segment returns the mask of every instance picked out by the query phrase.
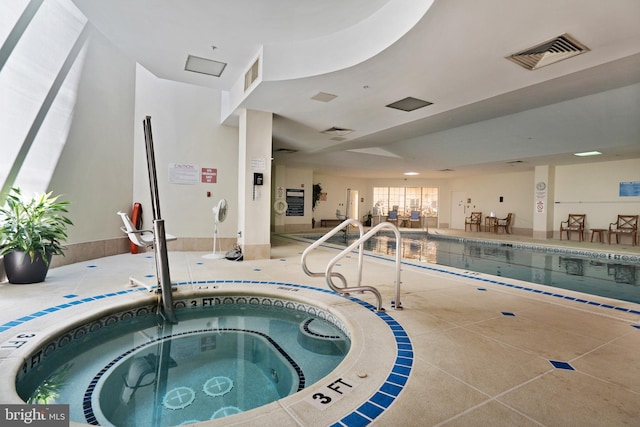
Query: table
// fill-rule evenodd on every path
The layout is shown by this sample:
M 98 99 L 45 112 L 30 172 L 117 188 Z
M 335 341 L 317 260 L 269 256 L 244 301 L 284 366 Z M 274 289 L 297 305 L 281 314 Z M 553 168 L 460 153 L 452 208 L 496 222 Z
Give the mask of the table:
M 492 231 L 497 232 L 497 217 L 494 217 L 489 216 L 485 217 L 485 230 L 483 231 Z
M 600 243 L 604 243 L 604 234 L 607 230 L 606 229 L 598 228 L 595 228 L 591 229 L 591 237 L 590 241 L 593 242 L 595 234 L 596 236 L 597 234 Z

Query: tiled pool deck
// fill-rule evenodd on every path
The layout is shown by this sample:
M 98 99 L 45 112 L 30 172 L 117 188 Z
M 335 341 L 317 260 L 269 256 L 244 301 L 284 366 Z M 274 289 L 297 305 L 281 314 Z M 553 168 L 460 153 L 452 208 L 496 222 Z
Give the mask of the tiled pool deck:
M 357 315 L 358 335 L 373 349 L 359 355 L 342 370 L 360 384 L 328 411 L 311 404 L 304 393 L 242 420 L 243 425 L 322 426 L 394 425 L 417 426 L 542 426 L 637 425 L 640 419 L 640 305 L 549 288 L 544 286 L 418 262 L 402 263 L 402 311 L 389 307 L 395 293 L 393 263 L 384 257 L 367 256 L 362 284 L 376 286 L 381 291 L 386 312 L 374 313 L 375 298 L 367 293 L 350 296 L 369 314 Z M 44 283 L 33 285 L 0 284 L 0 368 L 17 354 L 13 348 L 19 335 L 65 323 L 65 310 L 107 310 L 110 299 L 127 298 L 133 301 L 148 293 L 127 287 L 129 275 L 153 282 L 154 264 L 145 254 L 133 255 L 125 254 L 54 268 Z M 243 281 L 242 286 L 259 287 L 267 283 L 280 283 L 282 295 L 304 286 L 312 295 L 326 293 L 324 279 L 306 277 L 300 266 L 300 254 L 307 245 L 274 235 L 271 259 L 239 262 L 203 260 L 200 253 L 170 252 L 172 281 L 181 283 L 179 292 L 197 292 L 215 283 Z M 309 260 L 319 270 L 337 253 L 334 249 L 321 248 Z M 590 250 L 609 249 L 607 245 L 550 240 L 554 246 Z M 356 257 L 342 259 L 337 269 L 351 281 L 355 274 Z M 638 257 L 640 249 L 611 244 L 615 252 Z M 500 240 L 539 244 L 520 237 L 499 235 Z M 495 239 L 487 233 L 459 233 L 470 238 Z M 381 321 L 388 330 L 382 334 L 368 327 Z M 14 384 L 0 383 L 0 397 Z M 351 301 L 335 304 L 337 310 L 348 308 Z M 46 327 L 40 326 L 44 320 L 51 324 Z

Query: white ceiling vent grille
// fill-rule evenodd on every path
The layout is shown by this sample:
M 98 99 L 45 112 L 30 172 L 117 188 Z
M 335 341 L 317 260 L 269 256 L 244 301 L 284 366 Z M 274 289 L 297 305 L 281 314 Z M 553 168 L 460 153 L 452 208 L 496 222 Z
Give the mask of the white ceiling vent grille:
M 589 51 L 590 49 L 565 33 L 562 35 L 533 47 L 511 55 L 506 58 L 529 70 L 534 70 Z
M 244 86 L 245 93 L 253 83 L 258 77 L 260 69 L 260 58 L 258 58 L 252 65 L 249 70 L 245 73 Z

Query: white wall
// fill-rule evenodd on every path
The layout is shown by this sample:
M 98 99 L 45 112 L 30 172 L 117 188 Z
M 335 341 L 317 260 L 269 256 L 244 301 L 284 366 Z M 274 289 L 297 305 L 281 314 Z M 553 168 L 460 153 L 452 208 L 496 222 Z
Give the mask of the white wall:
M 609 223 L 614 222 L 619 214 L 625 214 L 636 215 L 640 214 L 640 197 L 619 197 L 619 182 L 640 181 L 640 159 L 631 159 L 582 165 L 556 166 L 554 226 L 557 233 L 561 221 L 566 220 L 569 213 L 586 214 L 586 228 L 608 228 Z
M 136 76 L 136 87 L 134 167 L 134 201 L 142 202 L 145 224 L 151 226 L 152 214 L 143 127 L 144 117 L 151 116 L 161 213 L 167 232 L 180 237 L 213 237 L 213 218 L 212 209 L 222 197 L 227 200 L 229 208 L 227 219 L 218 226 L 218 236 L 235 238 L 237 230 L 238 182 L 238 129 L 218 124 L 220 115 L 220 91 L 158 78 L 139 65 Z M 168 183 L 168 163 L 177 163 L 217 169 L 217 184 L 200 183 L 189 185 Z M 211 192 L 211 197 L 207 197 L 206 192 Z
M 496 216 L 500 218 L 506 217 L 508 213 L 515 213 L 513 229 L 525 229 L 529 234 L 533 227 L 534 171 L 526 172 L 506 173 L 491 175 L 485 175 L 449 180 L 448 196 L 453 191 L 464 191 L 471 202 L 468 206 L 467 212 L 476 211 L 481 211 L 483 216 L 488 216 L 491 211 L 495 212 Z M 449 211 L 450 200 L 446 205 L 447 211 Z M 498 201 L 501 195 L 503 198 L 503 202 Z
M 135 72 L 135 64 L 107 41 L 96 31 L 92 31 L 87 44 L 85 58 L 77 91 L 77 96 L 67 140 L 52 177 L 49 188 L 55 194 L 64 194 L 63 199 L 71 202 L 70 216 L 75 225 L 69 229 L 69 244 L 94 241 L 122 236 L 120 218 L 115 214 L 118 209 L 129 207 L 132 196 L 132 157 Z
M 336 210 L 339 209 L 343 215 L 346 213 L 347 189 L 358 190 L 360 200 L 365 199 L 358 205 L 359 216 L 358 220 L 362 220 L 362 216 L 369 212 L 373 204 L 372 199 L 372 187 L 368 180 L 336 176 L 322 175 L 318 174 L 313 176 L 313 183 L 321 185 L 323 193 L 327 194 L 327 200 L 319 202 L 313 214 L 317 222 L 323 219 L 336 219 Z

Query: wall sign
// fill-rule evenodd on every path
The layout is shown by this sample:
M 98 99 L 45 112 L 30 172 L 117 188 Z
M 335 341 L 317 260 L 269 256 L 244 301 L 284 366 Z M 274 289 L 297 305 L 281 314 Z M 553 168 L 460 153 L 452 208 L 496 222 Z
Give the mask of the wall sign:
M 189 164 L 173 163 L 169 163 L 168 168 L 168 175 L 169 183 L 176 184 L 186 184 L 191 185 L 199 183 L 199 175 L 200 169 L 197 165 Z
M 286 189 L 286 200 L 288 207 L 286 212 L 286 216 L 304 216 L 304 189 Z
M 640 181 L 633 181 L 629 182 L 620 182 L 619 187 L 619 196 L 622 197 L 636 196 L 640 196 Z
M 217 169 L 213 168 L 202 168 L 201 171 L 201 182 L 204 183 L 217 183 Z

